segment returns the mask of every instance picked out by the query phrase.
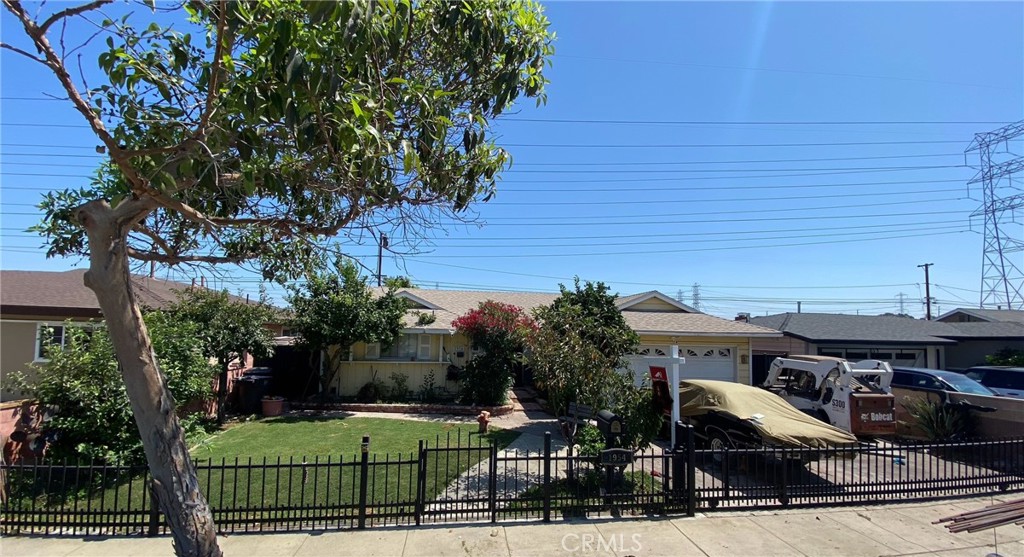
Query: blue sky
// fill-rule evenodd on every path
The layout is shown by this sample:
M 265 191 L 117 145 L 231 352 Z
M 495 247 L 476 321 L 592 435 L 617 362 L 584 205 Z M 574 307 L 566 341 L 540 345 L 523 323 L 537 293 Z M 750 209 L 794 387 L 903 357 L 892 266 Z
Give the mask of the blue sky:
M 545 4 L 557 39 L 547 106 L 525 104 L 495 126 L 514 161 L 492 202 L 477 207 L 481 226 L 451 227 L 440 233 L 425 253 L 384 256 L 383 273 L 409 275 L 419 286 L 468 289 L 554 291 L 575 277 L 604 282 L 622 294 L 657 289 L 691 304 L 696 289 L 703 310 L 731 319 L 739 311 L 757 315 L 797 310 L 870 314 L 900 311 L 923 316 L 924 263 L 931 263 L 932 294 L 940 311 L 977 305 L 981 280 L 982 222 L 968 217 L 980 204 L 980 190 L 966 184 L 976 174 L 963 153 L 975 135 L 1024 118 L 1024 3 L 838 3 L 550 2 Z M 83 260 L 45 260 L 39 239 L 22 231 L 38 219 L 32 206 L 43 189 L 82 185 L 99 159 L 80 117 L 60 102 L 38 100 L 58 90 L 51 74 L 4 51 L 0 89 L 0 259 L 3 268 L 60 270 L 84 265 Z M 255 294 L 257 278 L 225 267 L 213 284 Z M 376 267 L 376 246 L 350 246 L 369 268 Z M 13 41 L 19 30 L 4 12 L 2 36 Z M 403 250 L 402 238 L 391 238 L 395 252 Z M 1022 155 L 1024 141 L 1007 146 Z M 82 58 L 87 76 L 94 58 Z M 1021 239 L 1020 224 L 1007 232 Z

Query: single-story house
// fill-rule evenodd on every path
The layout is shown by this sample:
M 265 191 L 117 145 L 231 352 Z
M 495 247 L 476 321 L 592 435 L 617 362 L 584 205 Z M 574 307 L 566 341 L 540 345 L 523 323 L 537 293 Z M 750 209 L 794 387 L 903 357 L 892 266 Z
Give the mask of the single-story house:
M 985 357 L 1004 349 L 1024 350 L 1024 310 L 1009 310 L 973 308 L 957 308 L 938 317 L 936 321 L 948 324 L 958 330 L 958 335 L 949 337 L 959 341 L 954 349 L 949 349 L 946 364 L 946 369 L 959 370 L 975 365 L 985 364 Z
M 62 344 L 64 339 L 64 327 L 67 320 L 79 322 L 84 326 L 94 326 L 102 321 L 103 317 L 94 293 L 84 285 L 84 268 L 61 272 L 0 270 L 0 372 L 5 377 L 16 371 L 24 372 L 31 381 L 31 364 L 45 363 L 45 329 L 52 331 L 50 342 Z M 159 309 L 167 306 L 177 298 L 176 291 L 187 289 L 190 285 L 152 277 L 132 276 L 137 299 L 142 306 Z M 31 396 L 4 381 L 0 393 L 0 401 L 17 400 Z M 232 370 L 233 375 L 241 374 L 242 368 Z
M 784 335 L 780 338 L 757 338 L 752 347 L 755 381 L 765 377 L 772 360 L 780 355 L 807 354 L 839 357 L 854 361 L 868 359 L 884 360 L 896 365 L 937 369 L 961 369 L 985 362 L 983 357 L 1005 347 L 1024 349 L 1024 323 L 951 323 L 894 316 L 872 316 L 812 313 L 784 313 L 773 315 L 748 318 L 744 315 L 738 318 L 754 324 L 778 330 Z
M 1024 310 L 1009 310 L 976 308 L 956 308 L 936 318 L 936 321 L 951 323 L 982 322 L 1007 322 L 1024 323 Z
M 464 291 L 405 288 L 396 292 L 410 304 L 401 335 L 394 345 L 385 349 L 378 345 L 358 343 L 349 351 L 350 356 L 335 379 L 331 392 L 341 396 L 354 396 L 361 387 L 374 378 L 389 385 L 392 373 L 408 376 L 408 387 L 416 391 L 431 374 L 436 386 L 450 393 L 458 392 L 458 382 L 447 375 L 448 365 L 463 366 L 474 356 L 473 348 L 465 337 L 455 332 L 451 322 L 489 300 L 516 306 L 528 311 L 551 303 L 559 296 L 553 293 Z M 672 345 L 676 345 L 685 361 L 681 371 L 682 377 L 718 379 L 750 383 L 751 339 L 781 337 L 777 331 L 746 323 L 741 323 L 704 314 L 657 291 L 617 298 L 617 304 L 627 322 L 641 337 L 640 355 L 660 357 L 668 356 Z M 649 373 L 645 368 L 638 373 Z

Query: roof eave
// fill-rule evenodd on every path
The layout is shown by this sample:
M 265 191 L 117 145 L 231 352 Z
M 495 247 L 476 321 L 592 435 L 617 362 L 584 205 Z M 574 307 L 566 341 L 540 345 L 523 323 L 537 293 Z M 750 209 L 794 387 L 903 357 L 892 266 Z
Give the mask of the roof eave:
M 777 333 L 767 332 L 752 332 L 748 333 L 742 332 L 687 332 L 664 330 L 635 330 L 638 334 L 645 335 L 674 336 L 699 337 L 777 337 L 783 336 L 781 332 Z

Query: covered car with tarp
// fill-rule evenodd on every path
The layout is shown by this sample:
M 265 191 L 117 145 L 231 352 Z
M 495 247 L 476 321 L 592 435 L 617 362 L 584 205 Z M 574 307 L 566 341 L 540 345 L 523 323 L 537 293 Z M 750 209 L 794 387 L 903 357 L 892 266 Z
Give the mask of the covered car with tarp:
M 777 447 L 823 449 L 858 445 L 858 440 L 854 435 L 825 423 L 798 410 L 776 394 L 764 389 L 730 382 L 709 380 L 686 380 L 680 382 L 680 415 L 683 421 L 693 424 L 698 439 L 710 449 Z

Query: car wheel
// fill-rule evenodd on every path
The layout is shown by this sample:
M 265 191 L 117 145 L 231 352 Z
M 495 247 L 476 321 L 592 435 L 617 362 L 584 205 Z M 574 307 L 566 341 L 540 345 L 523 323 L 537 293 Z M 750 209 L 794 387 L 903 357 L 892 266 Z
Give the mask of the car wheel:
M 709 449 L 713 451 L 712 455 L 712 459 L 715 464 L 720 464 L 723 460 L 723 452 L 727 449 L 732 448 L 732 443 L 727 434 L 719 429 L 715 428 L 708 428 L 706 432 L 708 436 L 708 443 Z

